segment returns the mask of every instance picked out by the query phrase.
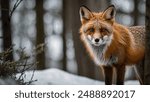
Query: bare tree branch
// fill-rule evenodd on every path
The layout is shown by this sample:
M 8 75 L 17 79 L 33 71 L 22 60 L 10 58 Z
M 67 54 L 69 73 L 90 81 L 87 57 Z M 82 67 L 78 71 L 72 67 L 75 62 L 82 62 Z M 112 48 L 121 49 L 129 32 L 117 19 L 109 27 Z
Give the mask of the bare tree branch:
M 13 14 L 16 9 L 20 4 L 23 0 L 17 0 L 14 5 L 12 10 L 10 11 L 9 20 L 10 20 Z

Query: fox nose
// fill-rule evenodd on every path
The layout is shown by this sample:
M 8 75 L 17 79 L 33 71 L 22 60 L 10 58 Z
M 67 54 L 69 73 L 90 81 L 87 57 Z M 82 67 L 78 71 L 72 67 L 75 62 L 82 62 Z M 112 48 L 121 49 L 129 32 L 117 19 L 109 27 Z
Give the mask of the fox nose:
M 98 43 L 99 41 L 98 37 L 97 39 L 96 37 L 95 42 Z

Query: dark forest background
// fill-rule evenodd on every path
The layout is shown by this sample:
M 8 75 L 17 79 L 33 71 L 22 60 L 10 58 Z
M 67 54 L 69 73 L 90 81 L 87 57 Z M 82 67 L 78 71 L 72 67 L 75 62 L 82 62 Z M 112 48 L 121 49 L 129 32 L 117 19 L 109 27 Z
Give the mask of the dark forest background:
M 95 65 L 86 52 L 79 38 L 79 29 L 81 24 L 79 18 L 79 9 L 81 5 L 85 5 L 93 11 L 102 11 L 110 5 L 113 4 L 116 6 L 117 10 L 116 21 L 122 24 L 127 26 L 140 25 L 145 25 L 145 22 L 146 0 L 0 0 L 0 52 L 8 51 L 8 49 L 12 49 L 9 54 L 9 55 L 5 57 L 4 61 L 16 61 L 20 58 L 20 54 L 15 54 L 19 49 L 23 49 L 26 55 L 30 56 L 29 62 L 39 62 L 32 68 L 38 70 L 43 70 L 49 68 L 58 68 L 68 72 L 80 75 L 99 80 L 103 80 L 102 73 L 99 67 Z M 126 79 L 135 79 L 134 71 L 131 69 L 126 72 L 127 76 Z M 0 71 L 4 68 L 0 67 Z

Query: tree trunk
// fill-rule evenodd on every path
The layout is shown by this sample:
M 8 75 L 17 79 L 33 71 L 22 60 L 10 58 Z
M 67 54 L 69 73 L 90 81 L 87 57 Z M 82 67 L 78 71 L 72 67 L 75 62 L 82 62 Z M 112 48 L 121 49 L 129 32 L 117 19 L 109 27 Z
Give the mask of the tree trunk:
M 138 8 L 139 0 L 134 0 L 134 9 L 133 13 L 134 25 L 137 25 L 138 23 L 139 16 L 139 12 Z
M 63 11 L 62 15 L 63 21 L 63 32 L 62 36 L 63 40 L 63 62 L 62 60 L 63 64 L 63 70 L 66 71 L 67 71 L 67 57 L 66 53 L 67 47 L 66 46 L 66 42 L 67 38 L 66 40 L 67 26 L 67 20 L 68 16 L 65 15 L 69 15 L 67 13 L 67 0 L 63 0 Z
M 39 46 L 39 44 L 45 44 L 45 36 L 44 29 L 43 14 L 44 16 L 43 1 L 45 0 L 36 0 L 36 28 L 37 32 L 36 41 L 36 46 Z M 39 53 L 37 52 L 36 58 L 37 62 L 38 62 L 37 67 L 39 70 L 45 69 L 45 51 L 44 53 L 45 49 L 44 48 L 46 47 L 43 46 L 43 51 Z
M 72 1 L 72 11 L 73 9 L 72 13 L 73 17 L 72 18 L 72 26 L 73 38 L 75 51 L 75 55 L 77 63 L 78 69 L 78 74 L 81 75 L 86 76 L 91 78 L 95 78 L 95 66 L 93 62 L 94 61 L 91 61 L 85 49 L 85 48 L 82 43 L 80 39 L 79 29 L 81 24 L 80 22 L 79 15 L 79 10 L 80 6 L 86 3 L 86 0 L 76 0 Z
M 146 21 L 146 47 L 145 52 L 146 50 L 145 55 L 145 59 L 144 74 L 144 84 L 150 85 L 150 11 L 149 13 L 150 9 L 150 0 L 146 0 L 146 16 L 145 21 L 146 19 L 145 23 Z
M 9 15 L 9 9 L 10 11 L 9 6 L 9 0 L 2 0 L 0 1 L 1 3 L 1 14 L 2 24 L 2 28 L 3 42 L 3 47 L 4 51 L 5 51 L 11 48 L 12 47 L 12 43 L 11 30 L 10 22 Z M 13 54 L 11 51 L 10 53 L 6 58 L 5 60 L 7 61 L 8 60 L 12 61 L 13 59 Z

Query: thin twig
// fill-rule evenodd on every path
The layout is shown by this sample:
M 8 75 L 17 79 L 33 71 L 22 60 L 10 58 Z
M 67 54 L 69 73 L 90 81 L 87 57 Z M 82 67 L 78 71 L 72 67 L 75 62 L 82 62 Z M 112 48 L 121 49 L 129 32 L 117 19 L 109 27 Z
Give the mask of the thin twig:
M 10 12 L 9 19 L 11 19 L 12 15 L 16 9 L 23 0 L 17 0 L 13 7 L 13 8 Z
M 34 82 L 38 80 L 33 80 L 35 70 L 34 68 L 30 81 L 28 82 L 28 86 L 29 85 Z

